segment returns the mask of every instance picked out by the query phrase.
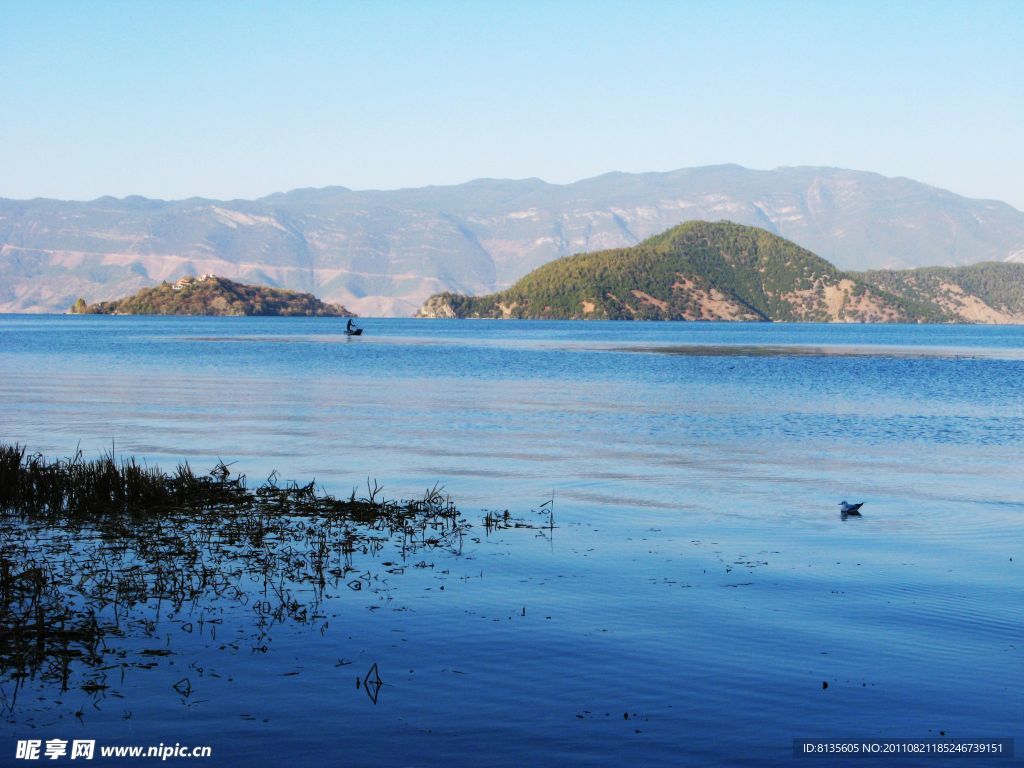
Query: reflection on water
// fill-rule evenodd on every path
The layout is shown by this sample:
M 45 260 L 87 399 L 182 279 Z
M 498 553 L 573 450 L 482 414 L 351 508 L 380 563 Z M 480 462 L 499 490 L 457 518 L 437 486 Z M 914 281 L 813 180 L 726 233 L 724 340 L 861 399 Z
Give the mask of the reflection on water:
M 164 603 L 153 637 L 126 633 L 109 644 L 126 652 L 106 673 L 102 696 L 70 686 L 58 708 L 20 692 L 17 707 L 58 738 L 72 721 L 92 735 L 123 743 L 167 741 L 182 733 L 200 734 L 229 765 L 279 758 L 314 764 L 341 748 L 356 765 L 478 764 L 481 743 L 491 764 L 791 765 L 793 738 L 1021 737 L 1023 672 L 1019 628 L 1024 621 L 1021 468 L 1024 457 L 1024 328 L 366 321 L 366 336 L 343 344 L 329 321 L 258 319 L 42 318 L 0 318 L 0 439 L 59 456 L 80 442 L 87 457 L 111 450 L 170 467 L 188 457 L 197 467 L 231 461 L 255 478 L 277 470 L 346 499 L 376 476 L 392 497 L 417 497 L 440 481 L 475 522 L 457 554 L 444 547 L 403 559 L 393 543 L 355 557 L 348 577 L 284 582 L 315 622 L 274 621 L 276 575 L 264 581 L 250 558 L 227 581 L 253 594 L 245 604 L 221 598 L 210 608 Z M 283 538 L 274 545 L 293 570 L 311 563 L 308 546 Z M 835 511 L 841 498 L 866 502 L 862 519 L 841 520 Z M 172 556 L 175 585 L 203 572 Z M 558 521 L 545 533 L 543 510 L 553 491 Z M 93 531 L 81 538 L 82 551 L 112 545 Z M 264 642 L 256 643 L 261 617 L 273 625 Z M 216 554 L 201 542 L 197 566 Z M 10 738 L 25 732 L 19 722 L 7 722 Z

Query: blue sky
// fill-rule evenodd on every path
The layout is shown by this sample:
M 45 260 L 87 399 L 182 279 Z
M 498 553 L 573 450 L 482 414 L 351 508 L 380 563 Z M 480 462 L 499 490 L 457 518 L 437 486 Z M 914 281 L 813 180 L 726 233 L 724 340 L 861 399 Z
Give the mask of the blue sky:
M 361 189 L 457 183 L 478 177 L 539 178 L 560 184 L 610 171 L 654 171 L 729 162 L 765 169 L 789 165 L 830 165 L 914 178 L 970 196 L 1002 199 L 1024 210 L 1024 2 L 867 2 L 440 2 L 197 2 L 0 0 L 0 197 L 90 199 L 104 194 L 161 197 L 255 197 L 296 187 L 338 185 Z

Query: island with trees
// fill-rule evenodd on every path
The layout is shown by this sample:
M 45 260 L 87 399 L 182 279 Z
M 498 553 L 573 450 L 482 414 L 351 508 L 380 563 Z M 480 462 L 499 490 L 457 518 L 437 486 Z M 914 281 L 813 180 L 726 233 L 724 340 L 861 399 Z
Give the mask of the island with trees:
M 449 292 L 432 295 L 418 312 L 419 317 L 557 319 L 777 321 L 785 322 L 1024 323 L 1024 263 L 985 263 L 961 268 L 931 268 L 897 271 L 845 272 L 813 253 L 764 229 L 727 222 L 689 221 L 631 247 L 568 256 L 539 267 L 502 292 L 476 297 Z
M 215 275 L 185 276 L 173 283 L 165 282 L 153 287 L 145 288 L 130 296 L 121 299 L 88 304 L 80 297 L 70 309 L 73 314 L 231 316 L 300 316 L 353 317 L 357 316 L 343 306 L 324 302 L 310 294 L 259 285 L 243 284 Z

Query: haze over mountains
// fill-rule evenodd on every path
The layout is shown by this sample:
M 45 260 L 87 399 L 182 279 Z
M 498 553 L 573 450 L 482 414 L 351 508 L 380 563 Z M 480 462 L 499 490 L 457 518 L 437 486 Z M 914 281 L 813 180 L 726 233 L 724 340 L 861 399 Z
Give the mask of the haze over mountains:
M 572 253 L 630 246 L 689 219 L 722 220 L 757 226 L 787 238 L 846 270 L 966 265 L 984 261 L 1024 261 L 1024 213 L 1002 202 L 970 199 L 911 180 L 832 168 L 800 167 L 758 171 L 729 165 L 640 174 L 612 173 L 566 185 L 552 185 L 539 180 L 479 180 L 455 186 L 385 191 L 354 191 L 339 187 L 297 190 L 254 200 L 217 201 L 195 198 L 179 201 L 101 198 L 90 202 L 0 200 L 0 311 L 65 311 L 79 295 L 91 302 L 116 298 L 187 273 L 205 273 L 308 292 L 364 315 L 412 315 L 428 296 L 444 291 L 481 295 L 501 290 L 540 265 Z

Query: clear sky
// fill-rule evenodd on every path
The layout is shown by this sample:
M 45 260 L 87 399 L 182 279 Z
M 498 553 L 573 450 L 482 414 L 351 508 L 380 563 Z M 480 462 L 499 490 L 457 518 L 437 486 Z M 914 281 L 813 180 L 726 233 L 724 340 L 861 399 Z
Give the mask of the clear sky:
M 477 177 L 540 178 L 560 184 L 610 171 L 656 171 L 727 162 L 763 169 L 792 165 L 828 165 L 910 177 L 969 196 L 1002 199 L 1024 210 L 1024 0 L 729 2 L 475 1 L 256 2 L 0 0 L 0 196 L 12 198 L 122 196 L 248 198 L 299 187 L 341 185 L 359 189 L 458 183 Z

